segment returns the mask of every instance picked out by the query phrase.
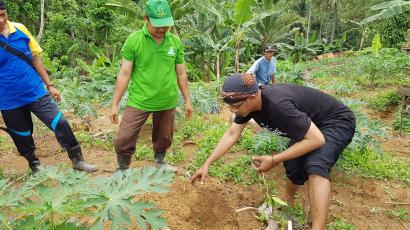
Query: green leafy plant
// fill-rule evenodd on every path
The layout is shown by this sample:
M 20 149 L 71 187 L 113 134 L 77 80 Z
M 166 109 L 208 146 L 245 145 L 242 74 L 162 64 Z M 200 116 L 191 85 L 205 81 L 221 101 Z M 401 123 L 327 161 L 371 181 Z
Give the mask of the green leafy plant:
M 103 177 L 98 178 L 91 183 L 92 190 L 90 194 L 92 197 L 89 204 L 83 205 L 86 207 L 95 207 L 98 211 L 93 214 L 95 221 L 90 229 L 102 229 L 107 220 L 111 222 L 111 229 L 115 229 L 118 226 L 131 226 L 131 217 L 135 219 L 142 230 L 147 229 L 147 224 L 156 230 L 167 227 L 166 220 L 160 216 L 164 213 L 156 208 L 153 204 L 140 201 L 135 201 L 135 196 L 148 192 L 167 192 L 167 186 L 172 182 L 173 174 L 164 172 L 163 170 L 157 170 L 151 167 L 147 167 L 143 169 L 127 170 L 124 172 L 118 172 L 108 179 Z
M 71 169 L 64 173 L 57 167 L 44 168 L 35 176 L 30 177 L 23 185 L 19 186 L 4 180 L 0 180 L 0 208 L 8 210 L 7 215 L 1 214 L 0 221 L 10 229 L 13 226 L 17 226 L 21 229 L 31 229 L 33 222 L 41 229 L 82 229 L 86 226 L 80 226 L 79 219 L 86 217 L 92 229 L 101 229 L 108 226 L 112 229 L 124 229 L 136 222 L 141 229 L 147 229 L 147 225 L 156 230 L 167 227 L 166 220 L 161 216 L 163 212 L 150 203 L 138 200 L 138 195 L 150 192 L 166 192 L 173 178 L 173 174 L 150 167 L 116 172 L 110 177 L 101 176 L 96 178 L 90 178 L 87 174 L 75 172 Z M 13 217 L 13 222 L 8 222 L 9 217 Z
M 403 131 L 407 133 L 410 133 L 410 115 L 404 112 L 402 107 L 399 107 L 396 112 L 395 115 L 395 119 L 393 123 L 393 128 L 396 130 Z
M 403 208 L 396 208 L 394 209 L 390 209 L 386 210 L 387 215 L 389 215 L 391 217 L 399 218 L 401 220 L 405 220 L 409 219 L 409 211 L 407 209 Z
M 241 140 L 241 145 L 246 149 L 252 154 L 257 155 L 263 155 L 272 154 L 272 152 L 280 152 L 286 149 L 289 141 L 289 139 L 284 137 L 279 136 L 267 130 L 263 130 L 254 135 L 250 133 L 245 133 Z
M 338 220 L 329 224 L 328 227 L 329 230 L 357 230 L 357 228 L 353 225 L 349 223 L 344 220 L 340 219 L 338 219 Z
M 401 100 L 401 97 L 397 95 L 396 91 L 386 91 L 379 93 L 375 96 L 369 99 L 368 100 L 368 104 L 370 108 L 374 110 L 379 112 L 384 111 L 384 112 L 388 111 L 389 108 L 399 105 Z
M 152 148 L 151 149 L 148 145 L 141 143 L 136 146 L 136 152 L 134 153 L 136 160 L 150 160 L 150 161 L 154 160 L 154 154 Z

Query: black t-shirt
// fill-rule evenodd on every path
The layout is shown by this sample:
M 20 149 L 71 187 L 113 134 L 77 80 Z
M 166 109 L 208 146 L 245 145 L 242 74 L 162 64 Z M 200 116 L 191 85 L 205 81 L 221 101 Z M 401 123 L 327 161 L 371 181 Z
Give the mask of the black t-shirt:
M 320 91 L 312 88 L 297 85 L 285 84 L 276 84 L 274 85 L 262 86 L 261 92 L 262 104 L 262 110 L 250 113 L 247 117 L 236 116 L 234 122 L 238 124 L 243 124 L 247 122 L 252 118 L 261 126 L 279 135 L 288 137 L 295 141 L 300 141 L 306 134 L 310 127 L 311 121 L 320 128 L 336 122 L 341 119 L 353 119 L 354 115 L 349 108 L 335 98 Z

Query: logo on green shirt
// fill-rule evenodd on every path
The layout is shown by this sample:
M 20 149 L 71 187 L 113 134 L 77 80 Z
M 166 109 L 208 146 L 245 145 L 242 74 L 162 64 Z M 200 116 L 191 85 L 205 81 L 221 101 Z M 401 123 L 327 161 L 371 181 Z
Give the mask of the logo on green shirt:
M 175 51 L 173 47 L 171 47 L 168 52 L 168 55 L 173 56 L 175 56 Z

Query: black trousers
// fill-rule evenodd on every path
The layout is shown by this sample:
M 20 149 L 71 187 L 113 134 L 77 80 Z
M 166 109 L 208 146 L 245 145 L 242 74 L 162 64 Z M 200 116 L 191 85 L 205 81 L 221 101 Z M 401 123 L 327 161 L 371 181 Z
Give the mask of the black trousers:
M 20 154 L 24 156 L 35 152 L 36 147 L 32 136 L 33 132 L 33 124 L 31 114 L 32 113 L 38 117 L 45 125 L 53 131 L 60 145 L 65 149 L 69 149 L 78 145 L 79 145 L 71 129 L 71 128 L 54 101 L 49 95 L 47 95 L 31 103 L 12 110 L 2 110 L 1 113 L 7 129 L 6 130 L 12 138 L 16 147 Z

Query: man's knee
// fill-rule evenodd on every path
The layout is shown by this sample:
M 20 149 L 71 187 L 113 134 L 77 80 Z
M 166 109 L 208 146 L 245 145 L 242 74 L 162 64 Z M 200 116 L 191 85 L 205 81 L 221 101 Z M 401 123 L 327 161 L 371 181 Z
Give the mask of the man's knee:
M 132 155 L 135 151 L 136 150 L 135 145 L 137 143 L 132 144 L 130 140 L 126 137 L 121 135 L 118 135 L 113 141 L 114 148 L 117 154 L 130 155 Z

